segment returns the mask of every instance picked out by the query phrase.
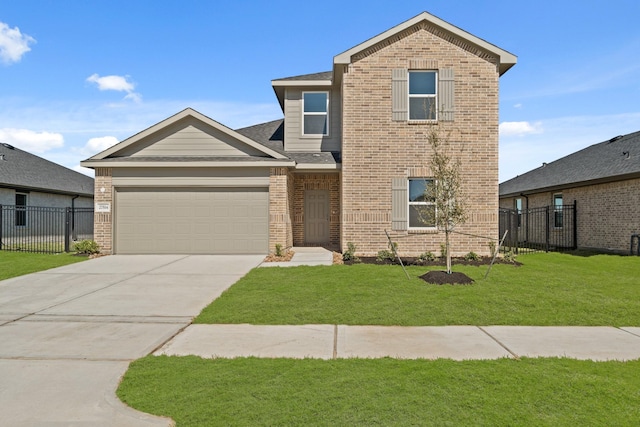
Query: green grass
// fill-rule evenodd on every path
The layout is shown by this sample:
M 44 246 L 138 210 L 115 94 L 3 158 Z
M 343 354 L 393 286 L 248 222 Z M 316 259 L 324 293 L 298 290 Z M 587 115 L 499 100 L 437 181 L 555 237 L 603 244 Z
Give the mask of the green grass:
M 206 360 L 195 357 L 149 357 L 133 362 L 116 394 L 126 403 L 139 410 L 173 418 L 179 426 L 259 426 L 263 425 L 364 426 L 380 425 L 497 426 L 634 426 L 640 424 L 640 362 L 594 362 L 563 359 L 534 359 L 454 362 L 449 360 L 423 361 L 341 359 L 328 361 L 277 359 L 222 359 Z
M 70 253 L 52 254 L 43 254 L 22 252 L 0 251 L 0 280 L 45 270 L 70 264 L 86 260 L 86 257 L 76 256 Z
M 472 286 L 429 285 L 417 277 L 428 271 L 426 267 L 408 267 L 411 280 L 407 280 L 400 266 L 360 265 L 254 269 L 209 306 L 195 319 L 196 323 L 399 325 L 409 326 L 432 325 L 589 325 L 640 326 L 640 258 L 603 255 L 585 257 L 554 253 L 542 253 L 519 256 L 522 266 L 495 265 L 487 279 L 482 279 L 488 267 L 454 266 L 454 271 L 464 272 L 476 281 Z

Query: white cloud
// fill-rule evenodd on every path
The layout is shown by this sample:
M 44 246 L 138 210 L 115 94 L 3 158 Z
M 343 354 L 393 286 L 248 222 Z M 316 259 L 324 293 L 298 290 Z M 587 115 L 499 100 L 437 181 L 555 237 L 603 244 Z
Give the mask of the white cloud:
M 53 149 L 64 147 L 64 139 L 62 134 L 49 132 L 37 132 L 26 129 L 4 128 L 0 128 L 0 141 L 13 145 L 27 152 L 39 154 L 44 153 Z
M 36 40 L 30 36 L 21 33 L 18 27 L 11 28 L 6 24 L 0 21 L 0 58 L 5 64 L 9 64 L 19 62 L 24 54 L 31 50 L 29 45 L 36 42 Z
M 141 94 L 134 92 L 135 84 L 129 80 L 129 76 L 117 76 L 119 75 L 99 76 L 96 72 L 85 80 L 88 82 L 95 83 L 100 91 L 107 91 L 109 90 L 122 92 L 126 92 L 128 94 L 124 97 L 137 103 L 141 101 Z
M 543 132 L 541 122 L 537 122 L 532 124 L 526 121 L 521 121 L 517 122 L 506 122 L 500 123 L 499 128 L 499 132 L 501 136 L 522 136 L 530 134 L 537 134 Z
M 118 143 L 119 142 L 117 138 L 113 136 L 106 136 L 102 137 L 98 137 L 89 139 L 83 149 L 83 154 L 90 156 L 92 156 L 105 150 Z

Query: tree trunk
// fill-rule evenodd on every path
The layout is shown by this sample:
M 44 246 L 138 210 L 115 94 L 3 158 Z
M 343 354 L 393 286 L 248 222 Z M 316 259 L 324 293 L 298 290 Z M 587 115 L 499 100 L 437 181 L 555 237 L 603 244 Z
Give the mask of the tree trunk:
M 449 239 L 449 231 L 445 231 L 446 247 L 446 262 L 447 274 L 451 274 L 452 273 L 451 266 L 451 257 Z

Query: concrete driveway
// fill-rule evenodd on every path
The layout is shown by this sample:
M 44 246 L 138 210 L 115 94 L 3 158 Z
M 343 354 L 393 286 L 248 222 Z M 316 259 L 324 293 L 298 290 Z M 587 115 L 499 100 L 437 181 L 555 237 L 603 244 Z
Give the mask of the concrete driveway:
M 170 420 L 139 413 L 123 405 L 115 396 L 115 390 L 130 361 L 151 353 L 184 328 L 211 301 L 262 261 L 263 256 L 224 256 L 148 255 L 128 256 L 114 255 L 0 282 L 0 417 L 4 426 L 171 426 Z

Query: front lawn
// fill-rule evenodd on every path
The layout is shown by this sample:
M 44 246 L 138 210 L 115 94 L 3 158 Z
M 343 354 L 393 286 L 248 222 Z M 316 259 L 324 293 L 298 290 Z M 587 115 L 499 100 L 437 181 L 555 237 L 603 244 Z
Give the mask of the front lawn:
M 0 280 L 4 280 L 9 278 L 45 270 L 86 260 L 89 258 L 82 256 L 77 256 L 71 253 L 47 254 L 22 252 L 0 251 Z
M 429 285 L 417 277 L 427 272 L 427 267 L 409 267 L 409 281 L 399 266 L 360 265 L 254 269 L 209 306 L 195 319 L 195 323 L 310 324 L 382 325 L 424 326 L 431 325 L 581 325 L 640 326 L 640 258 L 606 255 L 586 257 L 555 253 L 540 253 L 519 256 L 522 266 L 495 265 L 487 279 L 482 279 L 488 267 L 454 266 L 454 271 L 462 271 L 476 281 L 473 285 Z
M 195 357 L 155 357 L 149 356 L 132 363 L 117 392 L 121 400 L 138 410 L 173 418 L 178 426 L 275 425 L 368 426 L 375 425 L 434 425 L 451 426 L 474 425 L 501 426 L 577 426 L 581 425 L 628 426 L 640 424 L 640 362 L 594 362 L 563 359 L 533 359 L 453 362 L 449 360 L 436 361 L 379 359 L 303 360 L 279 359 L 222 359 L 206 360 Z

